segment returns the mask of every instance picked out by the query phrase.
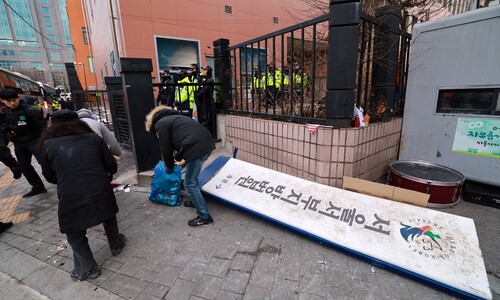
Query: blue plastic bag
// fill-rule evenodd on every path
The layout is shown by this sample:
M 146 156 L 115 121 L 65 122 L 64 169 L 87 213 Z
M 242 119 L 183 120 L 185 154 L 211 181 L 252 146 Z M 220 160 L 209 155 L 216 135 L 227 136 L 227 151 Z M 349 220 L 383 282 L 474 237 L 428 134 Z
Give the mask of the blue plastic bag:
M 181 186 L 181 182 L 182 168 L 176 165 L 172 173 L 170 174 L 166 173 L 166 168 L 164 163 L 161 159 L 154 169 L 154 177 L 151 183 L 151 191 L 148 197 L 150 201 L 170 206 L 179 206 L 182 204 L 182 200 L 180 192 Z

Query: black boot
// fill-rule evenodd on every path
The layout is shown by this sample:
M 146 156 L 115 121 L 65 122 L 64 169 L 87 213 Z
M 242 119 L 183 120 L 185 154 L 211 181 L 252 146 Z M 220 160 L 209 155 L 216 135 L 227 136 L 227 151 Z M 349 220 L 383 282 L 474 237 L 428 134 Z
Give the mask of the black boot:
M 10 168 L 13 174 L 13 178 L 16 179 L 17 179 L 21 178 L 22 174 L 19 166 L 17 165 L 15 166 L 11 168 Z
M 41 187 L 33 187 L 30 192 L 27 193 L 23 195 L 23 198 L 26 198 L 34 196 L 39 194 L 46 193 L 47 191 L 44 186 L 39 186 Z

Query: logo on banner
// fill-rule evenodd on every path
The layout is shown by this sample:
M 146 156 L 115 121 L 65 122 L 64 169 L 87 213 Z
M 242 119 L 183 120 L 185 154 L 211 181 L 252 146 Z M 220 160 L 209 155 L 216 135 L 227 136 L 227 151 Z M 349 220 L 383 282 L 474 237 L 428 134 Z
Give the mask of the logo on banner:
M 400 232 L 403 239 L 407 241 L 410 249 L 417 254 L 432 259 L 449 259 L 456 251 L 456 242 L 452 235 L 437 223 L 433 223 L 427 220 L 410 220 L 405 224 L 401 222 Z

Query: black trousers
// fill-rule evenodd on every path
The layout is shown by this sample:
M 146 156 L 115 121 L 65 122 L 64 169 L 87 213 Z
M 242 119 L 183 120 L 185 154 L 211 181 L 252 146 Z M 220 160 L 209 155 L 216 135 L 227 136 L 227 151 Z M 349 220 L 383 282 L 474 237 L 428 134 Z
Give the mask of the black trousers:
M 73 251 L 74 263 L 74 270 L 77 275 L 82 276 L 93 268 L 98 266 L 98 265 L 93 256 L 93 254 L 88 243 L 88 239 L 86 236 L 86 230 L 76 231 L 77 232 L 66 233 L 67 240 Z M 116 216 L 104 222 L 103 225 L 108 241 L 109 249 L 115 249 L 124 245 L 124 242 L 119 235 L 119 231 Z
M 5 165 L 11 169 L 16 167 L 17 166 L 17 162 L 15 158 L 12 155 L 9 148 L 5 146 L 0 145 L 0 161 L 4 163 Z
M 33 188 L 44 188 L 44 185 L 40 177 L 37 173 L 34 168 L 31 164 L 32 156 L 35 156 L 36 159 L 40 164 L 41 160 L 41 153 L 37 146 L 36 142 L 26 144 L 14 144 L 15 148 L 15 153 L 22 173 Z

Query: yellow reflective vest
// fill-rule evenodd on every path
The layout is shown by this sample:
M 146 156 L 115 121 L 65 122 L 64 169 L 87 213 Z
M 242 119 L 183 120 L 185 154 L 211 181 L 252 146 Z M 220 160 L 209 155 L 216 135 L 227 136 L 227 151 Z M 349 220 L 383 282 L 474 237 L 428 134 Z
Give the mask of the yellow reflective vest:
M 282 83 L 282 73 L 280 70 L 276 70 L 274 74 L 272 73 L 268 73 L 267 76 L 267 86 L 274 86 L 279 89 L 281 87 Z
M 54 98 L 51 101 L 52 109 L 55 110 L 59 110 L 60 108 L 60 104 L 58 99 Z
M 303 78 L 303 85 L 305 86 L 307 84 L 308 80 L 306 75 L 301 73 L 298 73 L 294 75 L 294 83 L 298 86 L 300 86 L 302 83 L 302 76 Z
M 253 78 L 252 85 L 252 89 L 256 89 L 261 88 L 264 86 L 263 78 L 262 78 L 255 76 Z
M 176 95 L 175 99 L 181 103 L 183 103 L 188 100 L 189 100 L 189 105 L 190 109 L 194 109 L 194 105 L 195 101 L 194 96 L 195 86 L 183 86 L 180 90 Z M 189 76 L 187 76 L 183 79 L 178 81 L 178 83 L 196 83 L 198 79 L 194 79 L 194 82 L 191 82 Z

